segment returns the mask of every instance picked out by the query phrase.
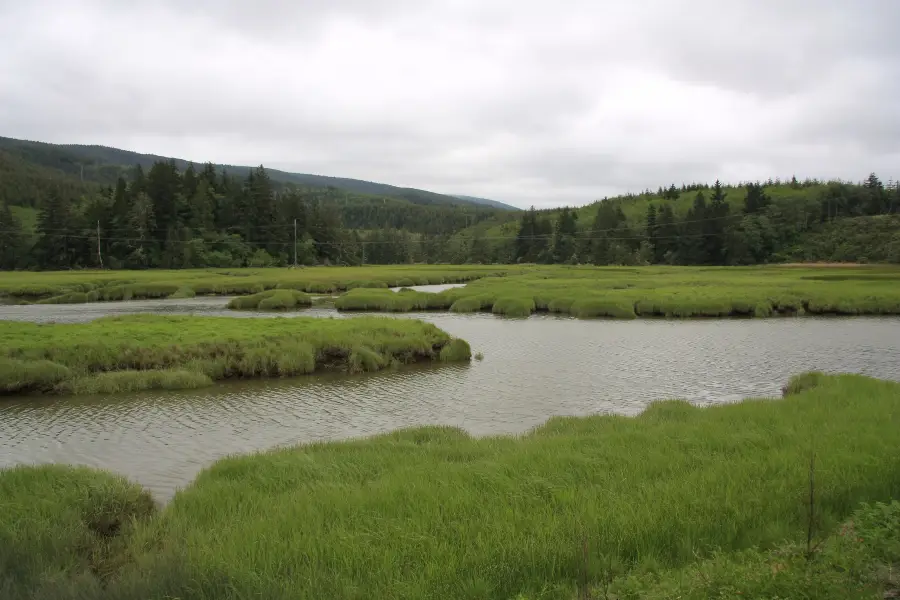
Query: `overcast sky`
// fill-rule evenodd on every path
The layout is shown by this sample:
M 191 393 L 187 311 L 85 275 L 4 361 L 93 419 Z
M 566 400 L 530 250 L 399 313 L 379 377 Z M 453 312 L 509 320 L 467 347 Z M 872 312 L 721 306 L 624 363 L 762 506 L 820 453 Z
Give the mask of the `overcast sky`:
M 607 195 L 675 182 L 818 176 L 862 179 L 873 169 L 885 180 L 900 173 L 900 0 L 401 0 L 213 0 L 129 2 L 122 0 L 0 0 L 0 135 L 54 142 L 100 144 L 199 161 L 252 164 L 493 198 L 521 206 L 583 204 Z

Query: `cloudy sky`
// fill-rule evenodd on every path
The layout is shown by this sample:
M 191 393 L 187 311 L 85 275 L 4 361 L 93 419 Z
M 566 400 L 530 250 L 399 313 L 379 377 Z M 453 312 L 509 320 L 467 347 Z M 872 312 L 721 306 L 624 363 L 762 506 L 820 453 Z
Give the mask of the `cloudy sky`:
M 604 196 L 673 182 L 816 176 L 861 179 L 873 169 L 885 180 L 900 173 L 900 0 L 331 0 L 159 0 L 136 3 L 119 0 L 0 0 L 0 135 L 64 143 L 94 143 L 201 161 L 252 164 L 493 198 L 521 206 L 583 204 Z

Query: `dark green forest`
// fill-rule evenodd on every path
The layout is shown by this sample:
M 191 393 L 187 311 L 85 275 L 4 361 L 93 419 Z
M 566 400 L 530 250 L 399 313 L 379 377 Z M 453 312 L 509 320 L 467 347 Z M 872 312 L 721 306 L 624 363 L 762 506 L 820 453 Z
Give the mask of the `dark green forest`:
M 0 148 L 0 265 L 3 269 L 158 268 L 387 264 L 418 262 L 447 263 L 511 263 L 732 265 L 802 261 L 900 262 L 900 186 L 871 175 L 862 182 L 772 181 L 726 186 L 720 183 L 674 186 L 604 200 L 579 208 L 515 211 L 416 190 L 407 198 L 403 188 L 383 187 L 397 192 L 392 196 L 362 193 L 332 185 L 318 186 L 277 179 L 265 167 L 235 169 L 212 164 L 196 165 L 163 158 L 130 166 L 105 163 L 119 150 L 98 148 L 88 159 L 64 147 L 38 144 Z
M 885 185 L 873 172 L 860 184 L 837 181 L 755 182 L 737 186 L 694 184 L 604 200 L 584 209 L 564 209 L 542 213 L 531 209 L 523 215 L 513 246 L 514 260 L 548 263 L 715 265 L 745 265 L 778 262 L 840 261 L 845 262 L 900 262 L 900 186 L 893 182 Z M 585 216 L 592 217 L 585 223 L 578 222 Z

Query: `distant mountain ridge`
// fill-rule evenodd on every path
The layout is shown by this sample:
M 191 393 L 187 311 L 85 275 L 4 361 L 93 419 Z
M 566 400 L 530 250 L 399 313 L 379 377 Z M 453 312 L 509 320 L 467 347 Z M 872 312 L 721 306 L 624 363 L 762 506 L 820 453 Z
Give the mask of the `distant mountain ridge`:
M 136 152 L 98 145 L 60 144 L 0 137 L 0 149 L 14 154 L 30 162 L 99 183 L 113 184 L 123 168 L 129 168 L 139 164 L 147 170 L 155 162 L 173 160 L 181 171 L 191 164 L 202 165 L 204 161 L 195 161 Z M 395 198 L 418 204 L 478 205 L 513 211 L 520 209 L 497 201 L 468 196 L 447 195 L 414 188 L 406 188 L 380 183 L 348 178 L 290 172 L 266 167 L 271 180 L 278 183 L 321 188 L 333 187 L 351 192 Z M 238 165 L 215 164 L 217 169 L 224 169 L 233 175 L 244 176 L 254 167 Z
M 489 199 L 464 195 L 455 194 L 454 197 L 459 199 L 500 209 L 519 211 L 522 209 L 501 202 Z

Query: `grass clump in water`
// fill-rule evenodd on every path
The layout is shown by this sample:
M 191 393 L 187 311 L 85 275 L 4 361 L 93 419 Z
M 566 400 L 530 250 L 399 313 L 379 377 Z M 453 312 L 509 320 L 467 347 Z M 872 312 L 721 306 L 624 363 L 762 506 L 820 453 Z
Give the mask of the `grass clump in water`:
M 342 311 L 366 311 L 407 312 L 414 310 L 423 310 L 429 308 L 430 298 L 436 295 L 409 290 L 404 290 L 397 292 L 385 289 L 379 289 L 357 288 L 335 299 L 335 308 Z
M 238 310 L 288 310 L 312 306 L 312 298 L 304 292 L 288 289 L 273 289 L 246 296 L 235 297 L 227 305 L 229 309 Z
M 0 393 L 9 394 L 32 392 L 45 392 L 53 390 L 57 385 L 71 377 L 71 371 L 66 367 L 57 363 L 46 360 L 19 360 L 0 356 Z
M 350 363 L 351 348 L 365 347 L 385 358 L 385 364 L 438 360 L 443 348 L 453 341 L 450 336 L 433 325 L 414 320 L 377 318 L 331 319 L 301 318 L 247 319 L 149 315 L 130 315 L 77 324 L 41 324 L 0 321 L 0 394 L 32 392 L 81 393 L 109 393 L 142 389 L 166 389 L 207 385 L 209 381 L 236 378 L 292 376 L 322 370 L 355 370 Z M 373 364 L 368 355 L 360 355 L 360 364 L 369 367 Z
M 458 338 L 451 341 L 442 348 L 440 352 L 440 360 L 446 362 L 458 362 L 471 360 L 471 349 L 469 344 L 464 340 Z
M 517 297 L 501 297 L 494 301 L 492 308 L 493 314 L 499 314 L 510 317 L 529 317 L 535 309 L 535 303 L 533 297 Z

